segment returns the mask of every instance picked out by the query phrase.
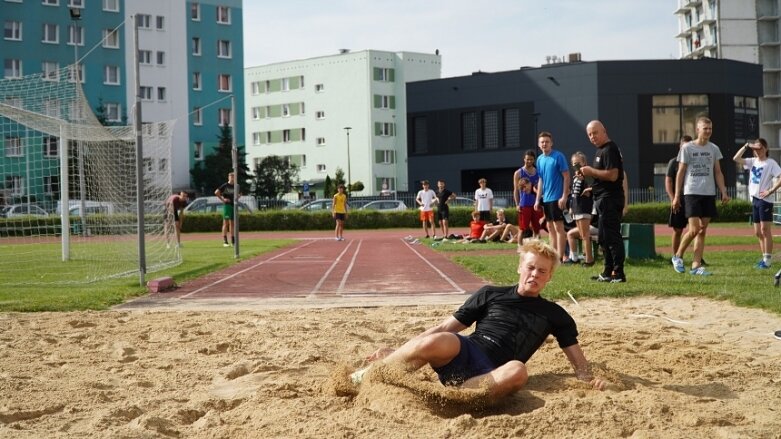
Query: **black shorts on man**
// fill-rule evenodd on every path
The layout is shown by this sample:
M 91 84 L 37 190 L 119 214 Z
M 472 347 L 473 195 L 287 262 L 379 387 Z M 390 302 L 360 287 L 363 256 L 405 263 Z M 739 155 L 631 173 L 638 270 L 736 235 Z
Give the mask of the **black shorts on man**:
M 686 218 L 716 218 L 718 214 L 716 207 L 715 196 L 705 195 L 684 195 L 685 213 Z

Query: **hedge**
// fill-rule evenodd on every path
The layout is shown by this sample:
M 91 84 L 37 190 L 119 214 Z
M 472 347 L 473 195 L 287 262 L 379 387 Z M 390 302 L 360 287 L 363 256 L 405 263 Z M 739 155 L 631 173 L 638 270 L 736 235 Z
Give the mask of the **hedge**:
M 318 230 L 329 230 L 334 228 L 334 221 L 329 211 L 310 212 L 292 209 L 288 210 L 272 210 L 241 214 L 239 218 L 241 231 Z M 419 210 L 382 212 L 357 210 L 350 212 L 347 223 L 351 229 L 420 228 Z M 668 203 L 644 203 L 630 205 L 629 211 L 622 221 L 629 223 L 646 223 L 667 224 L 670 207 Z M 183 232 L 213 232 L 221 229 L 222 217 L 219 213 L 187 214 L 183 223 Z M 745 222 L 751 210 L 751 204 L 743 200 L 734 200 L 726 205 L 718 205 L 719 215 L 713 222 Z M 472 208 L 454 207 L 450 209 L 450 227 L 467 227 L 471 219 Z M 513 209 L 506 209 L 506 216 L 509 222 L 517 224 L 517 212 Z

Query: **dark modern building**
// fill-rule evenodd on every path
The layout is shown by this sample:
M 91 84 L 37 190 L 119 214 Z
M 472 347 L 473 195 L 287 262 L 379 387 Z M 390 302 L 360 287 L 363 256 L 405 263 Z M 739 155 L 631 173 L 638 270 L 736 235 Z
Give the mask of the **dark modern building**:
M 631 188 L 655 188 L 663 194 L 665 170 L 668 160 L 677 154 L 679 137 L 684 134 L 695 136 L 695 119 L 702 114 L 711 117 L 714 125 L 712 141 L 720 147 L 725 159 L 722 164 L 728 186 L 735 186 L 736 170 L 730 159 L 745 140 L 758 137 L 758 97 L 763 95 L 762 69 L 760 65 L 722 59 L 660 60 L 573 62 L 494 73 L 477 72 L 470 76 L 415 82 L 407 85 L 409 188 L 418 188 L 420 180 L 445 179 L 450 188 L 463 192 L 474 192 L 479 178 L 486 177 L 492 190 L 512 190 L 512 172 L 521 167 L 524 150 L 536 149 L 536 132 L 547 131 L 553 133 L 554 147 L 567 156 L 582 150 L 591 161 L 595 151 L 585 133 L 585 125 L 594 118 L 603 121 L 611 138 L 621 147 Z

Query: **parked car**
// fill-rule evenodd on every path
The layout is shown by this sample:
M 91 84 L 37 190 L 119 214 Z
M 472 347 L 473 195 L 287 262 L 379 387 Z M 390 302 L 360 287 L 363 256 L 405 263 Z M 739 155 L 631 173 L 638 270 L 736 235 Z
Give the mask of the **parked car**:
M 191 202 L 185 207 L 184 211 L 188 213 L 203 213 L 222 212 L 223 202 L 215 196 L 211 196 L 209 197 L 203 197 L 197 198 Z M 252 209 L 245 203 L 240 201 L 238 205 L 240 214 L 242 212 L 247 212 L 251 213 Z
M 361 208 L 374 200 L 368 199 L 349 199 L 348 202 L 349 207 L 353 210 L 357 210 Z
M 8 218 L 26 216 L 48 216 L 48 213 L 43 209 L 36 205 L 20 204 L 4 206 L 0 212 L 0 216 L 3 217 Z
M 280 199 L 258 199 L 257 202 L 258 210 L 284 209 L 294 203 L 286 200 Z
M 312 212 L 326 210 L 330 211 L 332 207 L 333 199 L 318 199 L 305 204 L 300 209 L 305 211 Z
M 299 209 L 310 202 L 310 200 L 303 198 L 302 198 L 283 207 L 283 210 L 294 209 Z
M 455 199 L 451 200 L 448 204 L 449 206 L 454 207 L 474 207 L 474 199 L 471 199 L 463 197 L 456 197 Z
M 403 201 L 399 200 L 376 200 L 368 203 L 359 209 L 362 210 L 368 210 L 391 211 L 403 211 L 407 209 L 406 205 Z

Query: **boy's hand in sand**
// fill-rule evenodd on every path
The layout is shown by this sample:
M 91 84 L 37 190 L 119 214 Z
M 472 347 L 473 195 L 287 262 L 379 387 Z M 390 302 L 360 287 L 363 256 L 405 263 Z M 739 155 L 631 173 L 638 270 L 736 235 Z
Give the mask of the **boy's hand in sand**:
M 597 378 L 593 378 L 590 382 L 589 384 L 591 385 L 593 389 L 602 391 L 606 389 L 609 383 L 607 381 Z
M 388 356 L 395 351 L 394 349 L 385 347 L 384 348 L 380 348 L 365 359 L 370 362 L 371 362 L 379 360 L 384 358 Z

